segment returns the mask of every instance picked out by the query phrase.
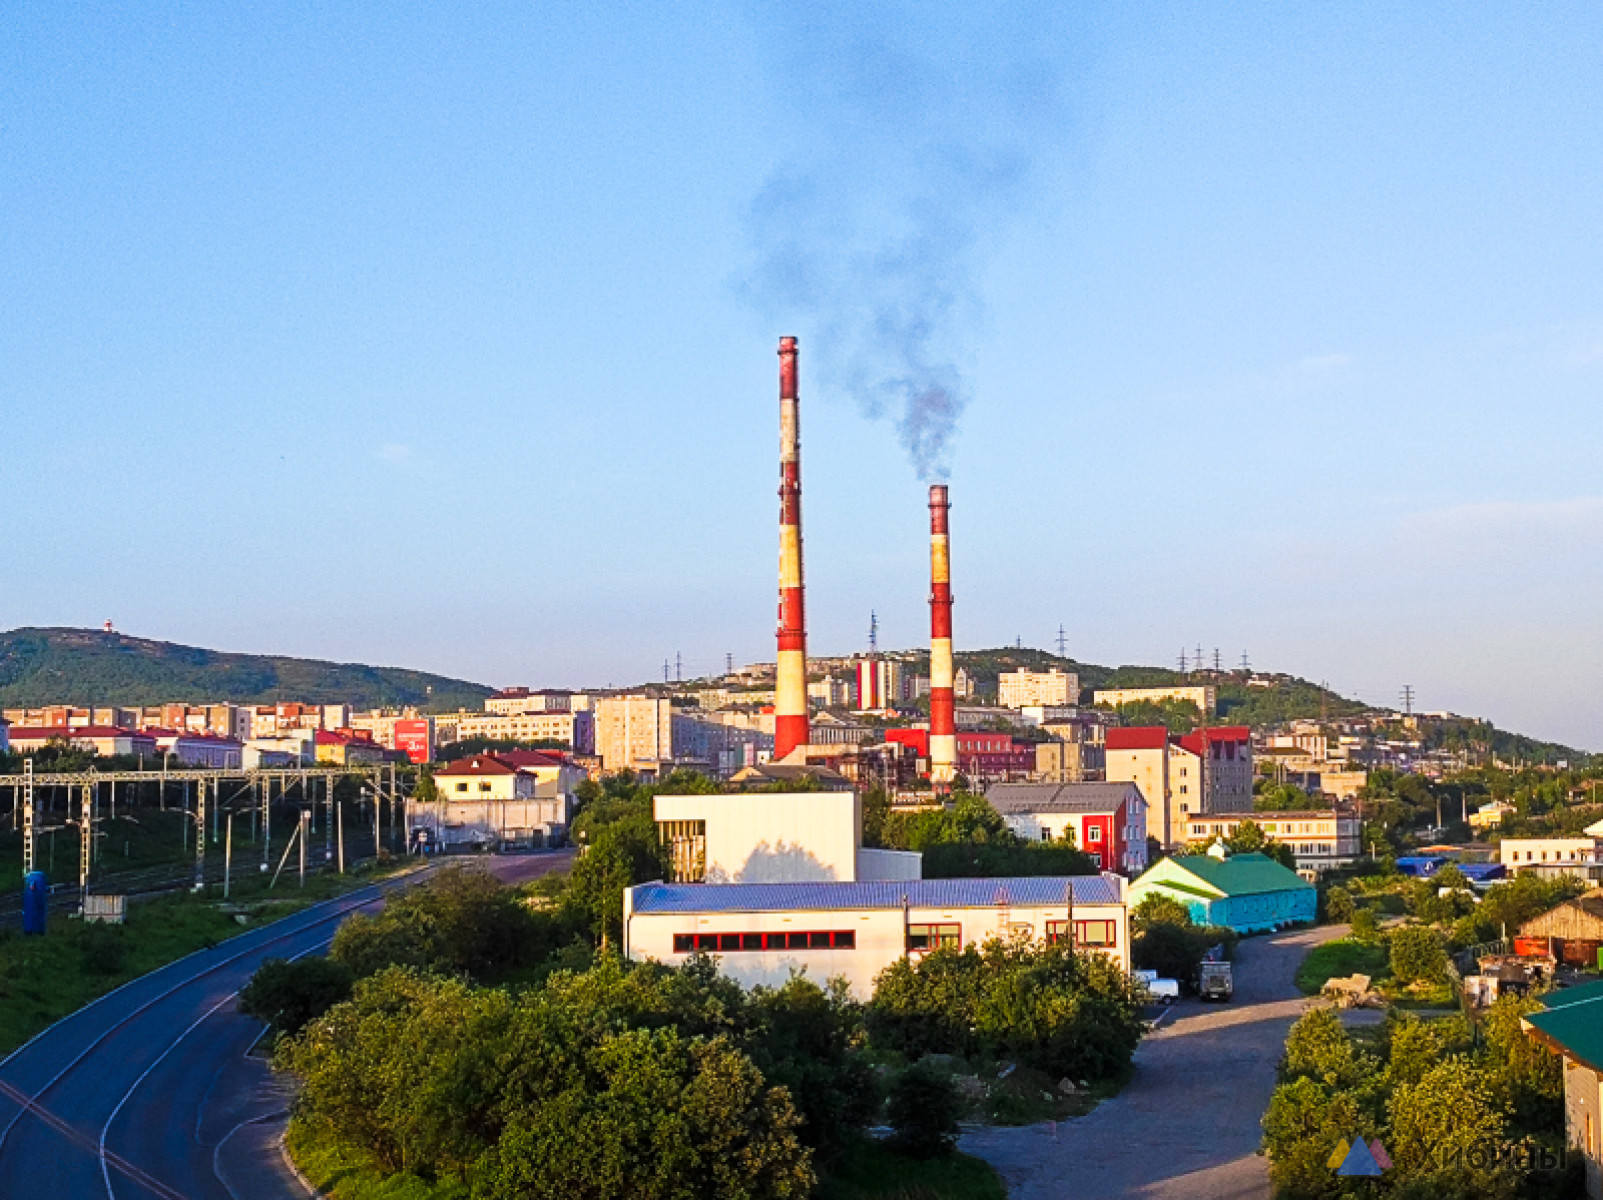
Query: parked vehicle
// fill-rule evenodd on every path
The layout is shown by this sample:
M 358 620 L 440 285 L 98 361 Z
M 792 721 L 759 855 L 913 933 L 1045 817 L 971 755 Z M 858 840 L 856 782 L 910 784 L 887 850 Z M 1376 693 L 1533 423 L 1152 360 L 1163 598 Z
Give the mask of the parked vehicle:
M 1159 977 L 1157 970 L 1142 969 L 1131 972 L 1144 986 L 1154 1002 L 1164 1005 L 1172 1005 L 1179 999 L 1180 989 L 1178 981 Z
M 1205 961 L 1200 965 L 1198 975 L 1198 993 L 1203 1000 L 1212 1000 L 1229 1001 L 1233 994 L 1233 980 L 1232 965 L 1225 961 Z

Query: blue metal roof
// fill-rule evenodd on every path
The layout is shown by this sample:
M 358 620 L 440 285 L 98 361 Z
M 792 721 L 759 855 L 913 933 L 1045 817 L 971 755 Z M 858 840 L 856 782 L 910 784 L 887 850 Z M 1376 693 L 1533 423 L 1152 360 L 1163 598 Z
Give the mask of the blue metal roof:
M 633 888 L 633 910 L 638 913 L 775 912 L 805 910 L 900 909 L 904 903 L 915 908 L 973 908 L 1006 906 L 1043 906 L 1063 904 L 1071 892 L 1076 904 L 1111 904 L 1119 902 L 1118 880 L 1096 875 L 1064 877 L 1029 877 L 848 882 L 805 882 L 762 884 L 677 884 L 649 883 Z

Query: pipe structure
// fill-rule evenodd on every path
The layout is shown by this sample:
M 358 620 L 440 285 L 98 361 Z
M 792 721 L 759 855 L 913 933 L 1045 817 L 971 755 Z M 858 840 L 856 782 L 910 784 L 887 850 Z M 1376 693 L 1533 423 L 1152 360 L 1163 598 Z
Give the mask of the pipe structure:
M 930 734 L 929 743 L 931 782 L 938 788 L 949 788 L 957 772 L 957 750 L 955 732 L 954 666 L 952 636 L 952 597 L 950 587 L 949 529 L 948 520 L 949 506 L 947 485 L 938 484 L 930 486 L 929 503 L 931 519 L 931 577 Z
M 782 337 L 779 344 L 780 374 L 780 540 L 774 759 L 781 760 L 810 741 L 807 696 L 799 436 L 799 404 L 797 390 L 797 342 L 795 337 Z

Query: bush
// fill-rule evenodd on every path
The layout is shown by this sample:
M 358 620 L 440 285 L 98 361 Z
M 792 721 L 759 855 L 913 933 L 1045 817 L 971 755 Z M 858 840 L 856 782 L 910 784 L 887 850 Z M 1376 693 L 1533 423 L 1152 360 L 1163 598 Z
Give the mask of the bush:
M 1178 900 L 1161 892 L 1152 891 L 1147 893 L 1131 912 L 1131 927 L 1133 933 L 1140 934 L 1157 925 L 1188 927 L 1193 924 L 1189 910 Z
M 122 971 L 126 963 L 128 951 L 128 943 L 125 931 L 121 926 L 98 922 L 84 924 L 80 930 L 79 943 L 79 956 L 83 968 L 87 973 L 103 975 L 115 975 Z
M 1356 940 L 1372 943 L 1380 941 L 1381 932 L 1379 922 L 1374 910 L 1368 907 L 1357 908 L 1351 920 L 1351 936 Z
M 372 917 L 359 914 L 347 919 L 336 932 L 329 955 L 359 978 L 371 975 L 391 966 L 405 966 L 489 979 L 541 960 L 577 932 L 563 927 L 559 915 L 533 912 L 518 894 L 480 869 L 454 865 L 438 872 L 430 883 L 390 897 L 382 911 Z
M 1445 946 L 1440 936 L 1431 928 L 1424 926 L 1407 926 L 1393 931 L 1390 940 L 1390 966 L 1393 977 L 1402 984 L 1419 983 L 1438 984 L 1446 981 L 1448 962 Z
M 899 1073 L 890 1084 L 888 1100 L 888 1118 L 894 1133 L 891 1144 L 899 1151 L 911 1157 L 923 1159 L 950 1156 L 953 1152 L 963 1107 L 961 1098 L 952 1080 L 926 1064 L 919 1063 Z
M 914 960 L 899 960 L 881 972 L 867 1013 L 869 1031 L 876 1045 L 916 1060 L 930 1053 L 973 1054 L 1009 1059 L 1059 1078 L 1106 1080 L 1124 1073 L 1145 1027 L 1141 1014 L 1145 993 L 1117 964 L 1098 951 L 1078 953 L 1061 944 L 1045 946 L 991 940 L 978 947 L 937 950 Z
M 352 972 L 342 964 L 323 957 L 310 957 L 297 960 L 267 959 L 239 995 L 239 1010 L 268 1024 L 275 1033 L 293 1035 L 333 1006 L 349 998 L 354 978 Z
M 1356 912 L 1356 906 L 1350 890 L 1338 885 L 1329 888 L 1326 894 L 1326 918 L 1330 923 L 1343 924 L 1351 922 Z

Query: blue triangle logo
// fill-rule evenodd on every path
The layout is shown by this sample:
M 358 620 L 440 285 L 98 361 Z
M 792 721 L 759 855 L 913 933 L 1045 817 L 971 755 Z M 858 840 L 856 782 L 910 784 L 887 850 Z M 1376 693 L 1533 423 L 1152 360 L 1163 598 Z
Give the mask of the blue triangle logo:
M 1335 1173 L 1339 1176 L 1364 1176 L 1377 1177 L 1382 1175 L 1382 1170 L 1365 1141 L 1361 1138 L 1354 1138 L 1353 1145 Z

